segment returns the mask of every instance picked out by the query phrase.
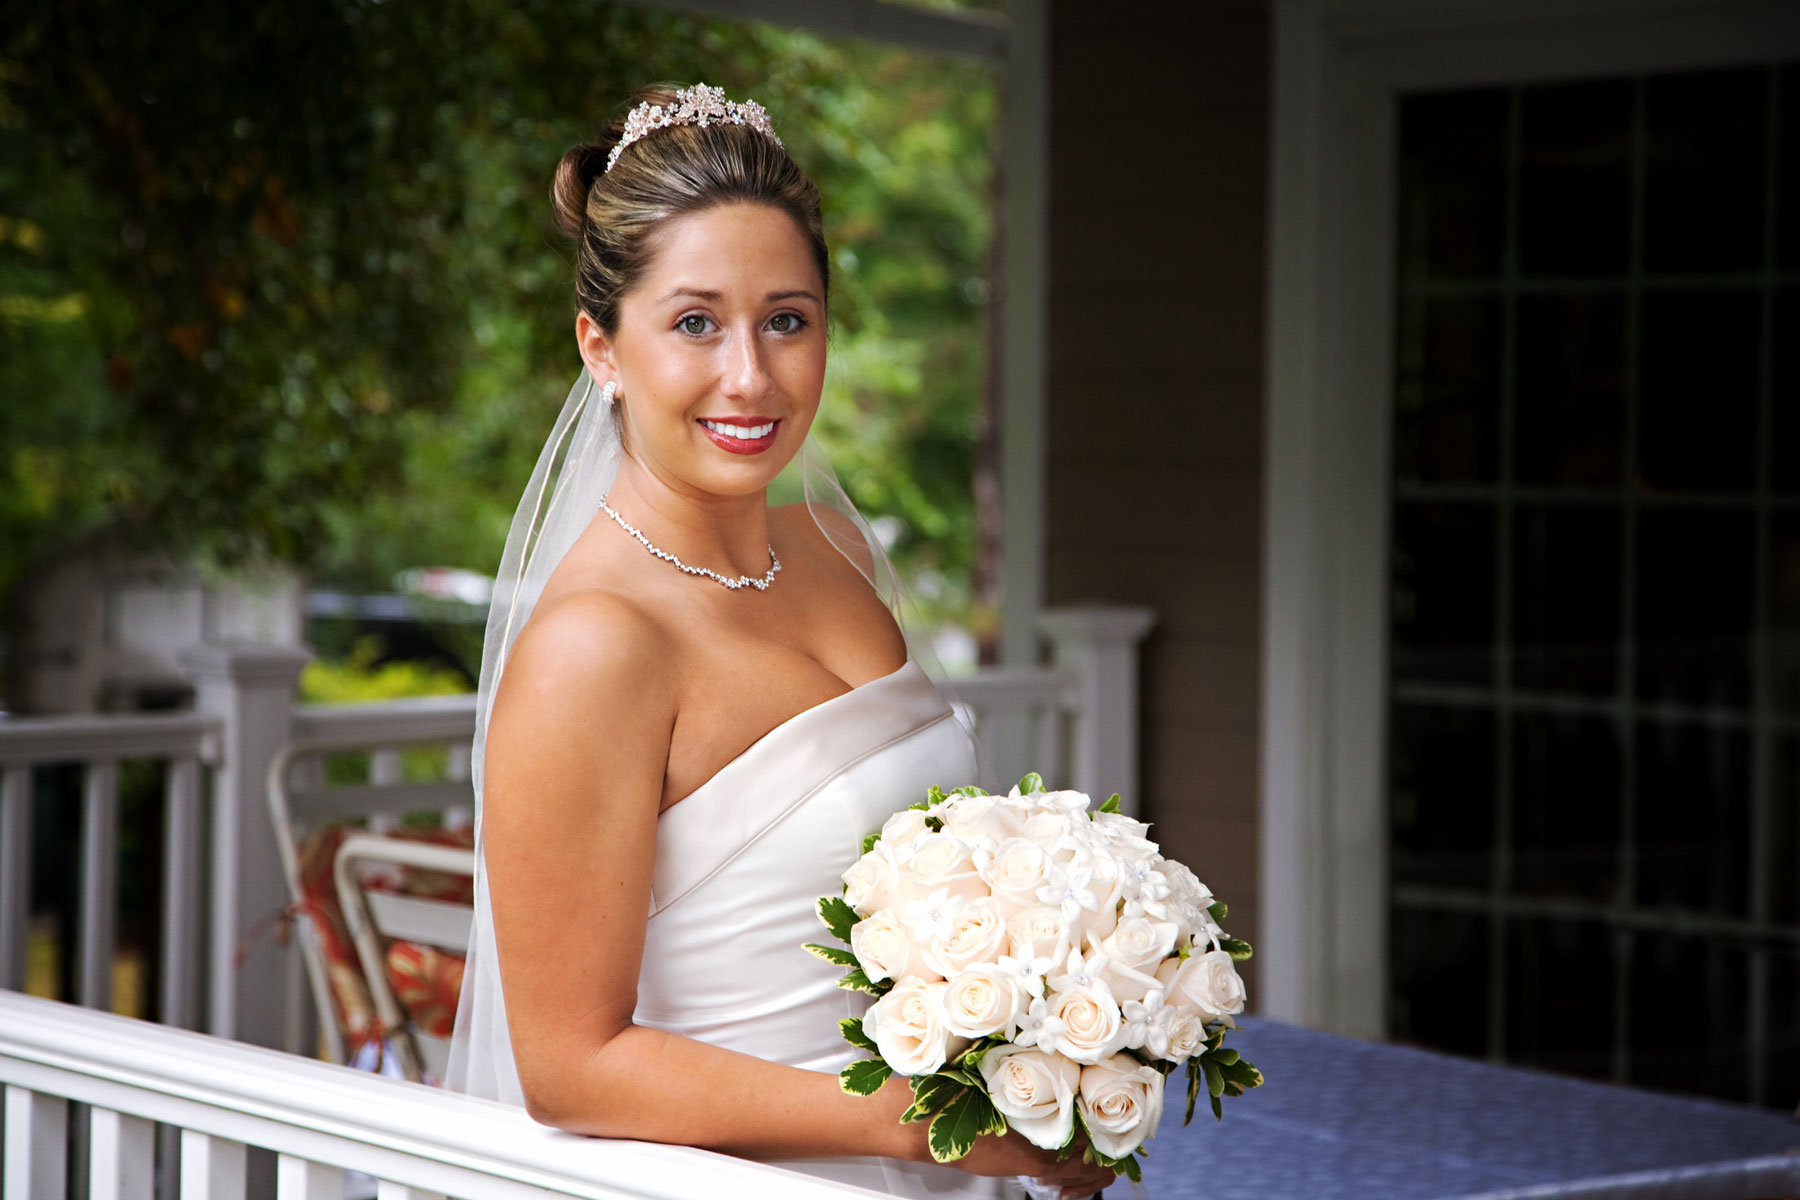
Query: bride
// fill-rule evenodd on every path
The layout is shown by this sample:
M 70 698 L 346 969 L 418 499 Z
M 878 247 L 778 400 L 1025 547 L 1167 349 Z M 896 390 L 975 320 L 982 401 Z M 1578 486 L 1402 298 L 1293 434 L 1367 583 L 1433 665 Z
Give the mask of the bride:
M 476 927 L 450 1065 L 450 1086 L 525 1106 L 537 1120 L 579 1133 L 708 1147 L 900 1196 L 997 1197 L 1003 1176 L 1035 1176 L 1071 1197 L 1100 1191 L 1113 1173 L 1036 1149 L 1019 1136 L 985 1137 L 954 1167 L 931 1162 L 923 1123 L 899 1123 L 912 1094 L 900 1078 L 867 1099 L 842 1092 L 833 1073 L 855 1055 L 837 1030 L 867 999 L 835 988 L 837 971 L 800 948 L 819 934 L 812 901 L 836 890 L 864 835 L 937 782 L 949 787 L 974 777 L 973 745 L 917 664 L 874 584 L 886 564 L 827 476 L 808 485 L 809 503 L 770 507 L 768 485 L 801 451 L 819 404 L 826 366 L 829 266 L 816 187 L 786 153 L 759 105 L 729 102 L 714 88 L 642 90 L 627 116 L 562 159 L 552 193 L 560 226 L 576 239 L 577 345 L 585 367 L 523 498 L 504 557 L 486 642 L 475 753 L 480 843 Z

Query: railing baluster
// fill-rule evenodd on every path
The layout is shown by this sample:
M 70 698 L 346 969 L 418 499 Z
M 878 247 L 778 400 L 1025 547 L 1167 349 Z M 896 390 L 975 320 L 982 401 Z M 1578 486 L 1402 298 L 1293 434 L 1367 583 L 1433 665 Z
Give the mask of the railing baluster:
M 343 1200 L 344 1173 L 341 1168 L 287 1155 L 279 1155 L 277 1170 L 277 1200 Z
M 11 1084 L 5 1088 L 4 1176 L 0 1180 L 0 1195 L 10 1200 L 31 1200 L 63 1197 L 66 1187 L 68 1105 L 61 1097 L 39 1094 Z
M 154 1122 L 102 1108 L 90 1109 L 89 1200 L 152 1200 L 154 1173 Z
M 443 1193 L 428 1191 L 388 1181 L 379 1181 L 376 1200 L 446 1200 Z
M 193 758 L 179 758 L 168 762 L 165 786 L 164 838 L 164 867 L 160 1023 L 191 1029 L 197 1028 L 197 973 L 201 894 L 204 866 L 202 858 L 203 835 L 199 762 Z
M 182 1130 L 181 1138 L 180 1200 L 244 1200 L 246 1185 L 246 1152 L 244 1144 L 191 1130 Z
M 447 777 L 454 780 L 466 780 L 470 778 L 471 772 L 472 744 L 465 738 L 447 744 Z
M 103 1010 L 110 1009 L 115 941 L 118 825 L 117 764 L 112 762 L 93 762 L 87 766 L 83 810 L 81 896 L 77 993 L 82 1006 Z
M 380 785 L 402 782 L 404 778 L 402 752 L 396 748 L 383 748 L 372 751 L 369 776 L 369 783 Z
M 31 767 L 15 764 L 0 771 L 0 988 L 23 990 L 25 981 L 26 946 L 29 921 Z

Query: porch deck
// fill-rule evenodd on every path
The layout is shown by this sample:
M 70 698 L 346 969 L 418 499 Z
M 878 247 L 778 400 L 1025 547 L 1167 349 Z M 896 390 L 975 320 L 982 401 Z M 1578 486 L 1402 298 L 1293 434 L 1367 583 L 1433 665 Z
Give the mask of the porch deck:
M 1230 1042 L 1266 1073 L 1269 1085 L 1228 1103 L 1221 1123 L 1202 1108 L 1186 1130 L 1178 1125 L 1185 1077 L 1173 1076 L 1162 1135 L 1151 1143 L 1144 1184 L 1160 1200 L 1275 1200 L 1331 1196 L 1339 1200 L 1468 1197 L 1573 1197 L 1644 1200 L 1800 1196 L 1800 1123 L 1779 1111 L 1651 1092 L 1472 1061 L 1405 1047 L 1368 1043 L 1265 1020 L 1246 1020 Z

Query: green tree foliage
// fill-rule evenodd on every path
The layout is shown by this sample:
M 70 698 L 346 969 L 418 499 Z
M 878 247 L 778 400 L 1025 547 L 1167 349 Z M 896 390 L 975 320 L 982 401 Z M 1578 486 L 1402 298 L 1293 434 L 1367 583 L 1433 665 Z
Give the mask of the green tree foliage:
M 901 520 L 901 566 L 953 611 L 964 604 L 974 544 L 970 483 L 982 371 L 994 80 L 974 64 L 641 8 L 554 0 L 454 0 L 432 5 L 356 0 L 289 5 L 74 0 L 12 12 L 0 33 L 0 594 L 33 559 L 94 535 L 221 561 L 290 560 L 342 585 L 380 588 L 395 569 L 429 562 L 491 572 L 531 461 L 574 373 L 569 249 L 551 230 L 546 188 L 556 161 L 644 81 L 701 79 L 765 101 L 790 147 L 821 183 L 834 252 L 833 362 L 820 429 L 858 503 Z

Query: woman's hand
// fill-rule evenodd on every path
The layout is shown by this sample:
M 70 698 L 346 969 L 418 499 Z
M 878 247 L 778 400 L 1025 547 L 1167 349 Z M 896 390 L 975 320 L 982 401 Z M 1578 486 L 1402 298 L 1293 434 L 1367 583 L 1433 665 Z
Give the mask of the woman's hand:
M 1024 1176 L 1061 1187 L 1062 1200 L 1082 1200 L 1103 1190 L 1117 1178 L 1112 1169 L 1083 1162 L 1084 1139 L 1079 1139 L 1069 1157 L 1059 1162 L 1057 1152 L 1036 1147 L 1020 1134 L 1010 1132 L 1003 1136 L 982 1135 L 967 1155 L 949 1164 L 974 1175 L 1006 1178 Z M 911 1089 L 901 1077 L 891 1078 L 876 1098 L 894 1113 L 897 1126 L 908 1140 L 904 1155 L 918 1161 L 932 1161 L 927 1144 L 928 1120 L 900 1126 L 896 1118 L 912 1101 Z

